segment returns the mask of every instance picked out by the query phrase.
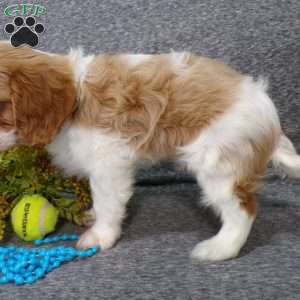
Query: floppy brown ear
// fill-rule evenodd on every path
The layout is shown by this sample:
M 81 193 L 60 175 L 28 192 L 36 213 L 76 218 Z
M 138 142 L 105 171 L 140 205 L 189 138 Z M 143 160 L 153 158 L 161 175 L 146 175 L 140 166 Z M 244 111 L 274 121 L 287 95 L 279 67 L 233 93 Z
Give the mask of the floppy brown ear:
M 75 108 L 75 101 L 76 97 L 74 83 L 70 72 L 66 72 L 63 67 L 58 64 L 50 66 L 46 64 L 41 63 L 38 65 L 24 66 L 10 74 L 10 90 L 16 129 L 19 137 L 23 143 L 33 145 L 43 145 L 51 143 L 51 142 L 62 126 L 65 120 L 71 115 Z

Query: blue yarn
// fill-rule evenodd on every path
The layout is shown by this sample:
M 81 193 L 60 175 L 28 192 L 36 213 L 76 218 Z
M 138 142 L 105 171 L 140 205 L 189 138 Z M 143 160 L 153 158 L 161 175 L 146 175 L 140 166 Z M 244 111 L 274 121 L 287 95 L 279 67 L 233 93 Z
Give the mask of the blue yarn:
M 99 251 L 99 247 L 93 247 L 86 250 L 79 251 L 72 247 L 68 247 L 60 246 L 52 248 L 20 248 L 13 246 L 9 246 L 5 247 L 0 247 L 0 284 L 16 283 L 16 285 L 33 284 L 40 279 L 44 278 L 48 273 L 59 267 L 64 263 L 72 261 L 76 259 L 85 259 L 94 255 Z M 78 235 L 67 235 L 65 234 L 60 236 L 50 237 L 40 240 L 35 241 L 35 246 L 40 246 L 61 241 L 73 241 L 78 240 Z

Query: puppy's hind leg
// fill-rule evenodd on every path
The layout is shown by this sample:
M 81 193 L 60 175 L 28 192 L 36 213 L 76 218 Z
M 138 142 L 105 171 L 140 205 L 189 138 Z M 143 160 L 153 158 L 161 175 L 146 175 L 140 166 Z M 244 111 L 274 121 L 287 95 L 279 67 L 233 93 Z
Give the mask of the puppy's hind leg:
M 197 244 L 191 254 L 191 258 L 202 261 L 207 260 L 213 261 L 229 259 L 237 256 L 245 243 L 250 232 L 256 213 L 256 203 L 255 198 L 252 193 L 251 189 L 246 186 L 238 185 L 232 176 L 224 176 L 216 173 L 214 174 L 203 174 L 198 177 L 199 182 L 203 188 L 206 197 L 205 204 L 211 206 L 220 217 L 222 224 L 221 228 L 217 234 L 211 238 Z
M 199 261 L 215 261 L 229 259 L 237 256 L 245 243 L 249 234 L 256 215 L 256 203 L 254 195 L 256 187 L 256 179 L 255 172 L 248 165 L 252 163 L 250 147 L 246 152 L 247 147 L 243 148 L 244 151 L 240 152 L 240 148 L 231 149 L 222 147 L 216 143 L 213 145 L 200 147 L 197 143 L 188 149 L 184 158 L 190 169 L 195 173 L 198 183 L 202 187 L 204 195 L 204 204 L 211 207 L 220 218 L 222 225 L 218 233 L 213 237 L 198 244 L 191 253 L 192 258 Z

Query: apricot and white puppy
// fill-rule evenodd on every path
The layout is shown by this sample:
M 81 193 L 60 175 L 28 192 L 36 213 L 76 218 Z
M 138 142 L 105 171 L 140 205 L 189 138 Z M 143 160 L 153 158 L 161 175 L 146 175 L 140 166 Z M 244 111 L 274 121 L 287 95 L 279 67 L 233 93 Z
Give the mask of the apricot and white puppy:
M 78 243 L 78 247 L 83 248 L 98 245 L 103 249 L 111 248 L 121 235 L 121 223 L 125 215 L 126 205 L 132 194 L 135 171 L 140 161 L 147 160 L 154 162 L 166 158 L 172 158 L 186 164 L 189 170 L 194 173 L 205 194 L 205 203 L 213 208 L 220 217 L 223 224 L 217 235 L 198 244 L 192 253 L 192 257 L 201 260 L 220 260 L 235 257 L 245 243 L 256 215 L 256 205 L 255 194 L 259 180 L 263 175 L 269 162 L 273 158 L 278 165 L 293 175 L 300 175 L 300 161 L 292 145 L 281 132 L 280 124 L 275 107 L 265 91 L 265 85 L 239 73 L 219 62 L 187 53 L 175 53 L 159 55 L 110 55 L 85 56 L 79 51 L 73 51 L 68 55 L 52 55 L 26 48 L 18 49 L 12 48 L 8 43 L 2 42 L 0 48 L 0 146 L 3 151 L 15 144 L 46 145 L 53 158 L 53 162 L 64 169 L 67 175 L 85 176 L 89 178 L 94 202 L 95 222 Z

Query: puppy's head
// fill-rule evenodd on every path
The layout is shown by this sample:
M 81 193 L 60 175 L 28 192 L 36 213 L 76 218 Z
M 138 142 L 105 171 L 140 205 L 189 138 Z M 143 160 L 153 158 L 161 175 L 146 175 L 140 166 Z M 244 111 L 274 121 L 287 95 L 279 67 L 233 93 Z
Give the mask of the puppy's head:
M 67 118 L 70 117 L 75 108 L 76 94 L 74 80 L 70 63 L 67 56 L 50 55 L 27 48 L 15 49 L 5 42 L 0 42 L 0 150 L 5 150 L 17 143 L 32 145 L 44 145 L 51 142 Z

